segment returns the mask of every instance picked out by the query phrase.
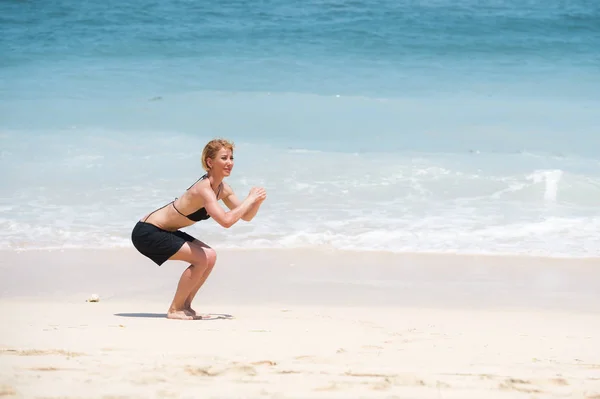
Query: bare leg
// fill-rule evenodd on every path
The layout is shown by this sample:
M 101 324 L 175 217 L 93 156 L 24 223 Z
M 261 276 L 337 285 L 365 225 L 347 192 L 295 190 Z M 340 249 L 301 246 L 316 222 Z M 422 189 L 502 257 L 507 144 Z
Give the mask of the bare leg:
M 179 281 L 176 292 L 168 311 L 167 317 L 175 319 L 193 319 L 193 315 L 189 314 L 186 310 L 185 302 L 186 298 L 197 283 L 198 280 L 202 278 L 203 272 L 206 270 L 194 265 L 190 265 L 182 274 Z
M 186 312 L 193 316 L 197 316 L 195 310 L 191 308 L 191 304 L 195 296 L 204 283 L 207 279 L 211 272 L 213 268 L 214 264 L 211 266 L 207 267 L 204 273 L 200 279 L 190 292 L 184 303 Z
M 199 290 L 203 285 L 209 276 L 213 269 L 216 262 L 216 252 L 211 248 L 209 246 L 198 240 L 196 240 L 191 244 L 203 249 L 205 252 L 207 260 L 207 266 L 203 274 L 193 287 L 190 292 L 184 303 L 186 313 L 193 316 L 197 315 L 196 311 L 192 309 L 191 304 L 195 296 Z
M 186 308 L 186 300 L 192 291 L 199 283 L 203 277 L 208 266 L 208 262 L 207 255 L 202 247 L 185 243 L 179 251 L 169 259 L 172 260 L 183 260 L 192 263 L 182 274 L 179 281 L 175 294 L 167 314 L 167 318 L 189 320 L 195 318 Z

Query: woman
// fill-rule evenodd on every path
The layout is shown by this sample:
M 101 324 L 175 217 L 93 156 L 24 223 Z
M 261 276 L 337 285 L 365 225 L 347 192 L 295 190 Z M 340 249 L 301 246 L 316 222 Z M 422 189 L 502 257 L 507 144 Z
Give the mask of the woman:
M 216 253 L 212 248 L 179 229 L 207 219 L 212 218 L 223 227 L 228 228 L 241 219 L 247 221 L 252 220 L 266 196 L 265 189 L 254 187 L 243 201 L 238 199 L 229 185 L 223 182 L 224 178 L 230 175 L 233 167 L 233 143 L 222 139 L 214 139 L 207 144 L 202 152 L 202 165 L 207 173 L 186 190 L 182 196 L 147 215 L 137 223 L 132 232 L 132 241 L 136 249 L 160 266 L 167 260 L 180 260 L 191 263 L 189 267 L 184 271 L 179 281 L 176 292 L 167 314 L 167 318 L 188 320 L 196 318 L 196 313 L 191 307 L 192 300 L 213 269 L 216 259 Z M 225 211 L 217 202 L 221 199 L 230 211 Z

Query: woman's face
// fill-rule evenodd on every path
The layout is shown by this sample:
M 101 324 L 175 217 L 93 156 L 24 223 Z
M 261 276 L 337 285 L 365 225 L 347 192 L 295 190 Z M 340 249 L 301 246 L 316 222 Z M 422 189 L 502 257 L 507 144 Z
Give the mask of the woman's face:
M 212 171 L 225 176 L 229 176 L 234 165 L 233 152 L 229 149 L 221 148 L 213 159 L 210 159 L 211 163 L 209 165 Z

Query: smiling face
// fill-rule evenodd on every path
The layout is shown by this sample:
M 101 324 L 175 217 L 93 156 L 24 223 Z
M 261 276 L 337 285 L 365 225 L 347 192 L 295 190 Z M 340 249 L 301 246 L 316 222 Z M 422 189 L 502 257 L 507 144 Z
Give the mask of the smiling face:
M 234 146 L 233 143 L 223 139 L 213 139 L 204 147 L 202 155 L 202 162 L 204 170 L 224 176 L 229 176 L 233 167 L 233 150 Z
M 211 171 L 214 173 L 225 176 L 229 176 L 234 165 L 233 151 L 230 149 L 224 147 L 219 150 L 214 158 L 207 159 L 207 163 Z

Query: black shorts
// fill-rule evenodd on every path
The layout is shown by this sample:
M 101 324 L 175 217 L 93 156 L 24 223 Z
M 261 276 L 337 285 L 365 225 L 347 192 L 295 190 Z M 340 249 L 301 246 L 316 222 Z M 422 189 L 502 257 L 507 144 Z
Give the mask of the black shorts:
M 140 221 L 135 225 L 131 235 L 132 243 L 139 252 L 149 258 L 160 266 L 172 256 L 179 251 L 185 242 L 192 242 L 195 238 L 187 233 L 180 231 L 170 231 L 164 230 L 150 223 Z

